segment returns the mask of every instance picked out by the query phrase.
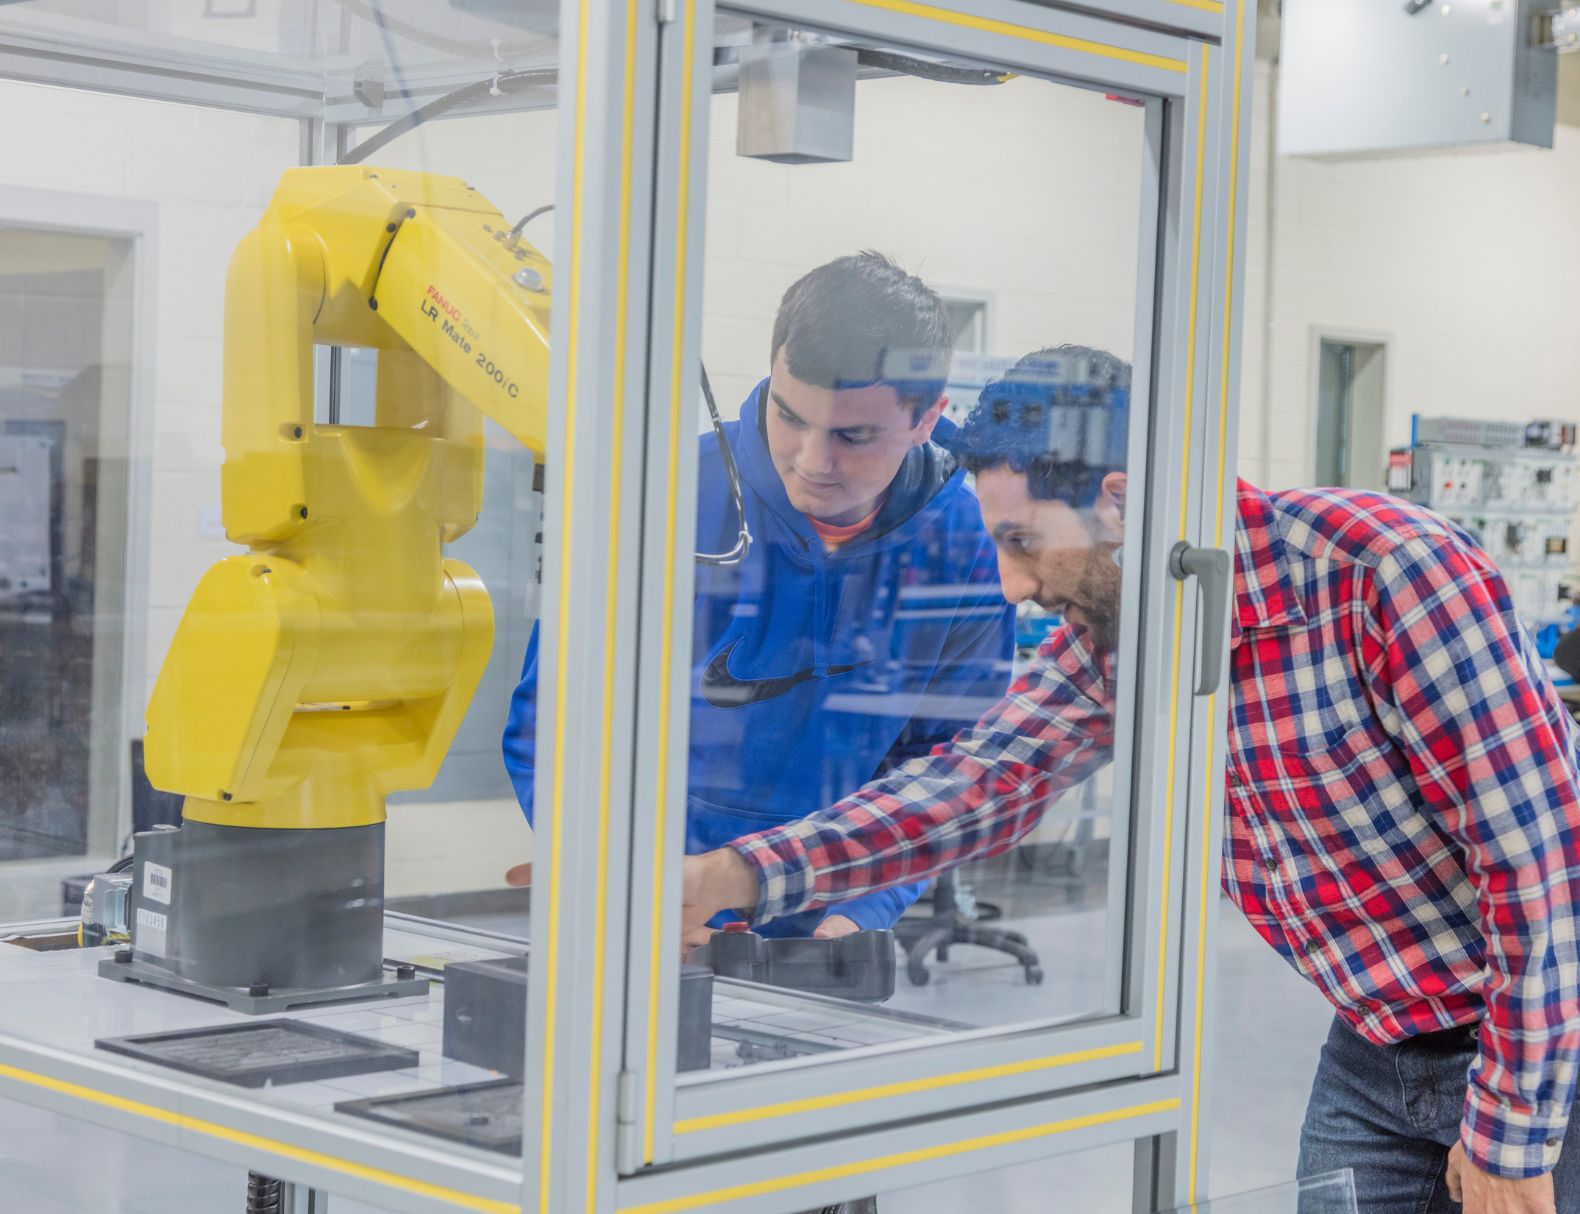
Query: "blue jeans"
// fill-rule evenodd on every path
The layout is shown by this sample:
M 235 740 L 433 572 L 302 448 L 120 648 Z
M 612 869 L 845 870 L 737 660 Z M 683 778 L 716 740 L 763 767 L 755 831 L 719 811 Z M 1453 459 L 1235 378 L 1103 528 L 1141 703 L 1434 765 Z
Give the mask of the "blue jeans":
M 1372 1045 L 1335 1017 L 1321 1055 L 1301 1134 L 1299 1176 L 1313 1176 L 1347 1167 L 1354 1169 L 1360 1214 L 1455 1214 L 1461 1208 L 1449 1199 L 1446 1182 L 1447 1151 L 1458 1141 L 1469 1069 L 1478 1052 L 1474 1026 L 1417 1037 L 1392 1046 Z M 1553 1177 L 1558 1214 L 1580 1214 L 1580 1118 L 1571 1118 Z

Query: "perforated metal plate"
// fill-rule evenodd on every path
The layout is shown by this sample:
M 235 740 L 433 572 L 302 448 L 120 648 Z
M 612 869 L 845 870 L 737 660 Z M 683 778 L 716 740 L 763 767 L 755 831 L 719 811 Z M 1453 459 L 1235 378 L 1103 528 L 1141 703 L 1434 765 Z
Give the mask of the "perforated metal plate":
M 96 1047 L 190 1073 L 246 1087 L 314 1081 L 356 1074 L 417 1067 L 417 1051 L 317 1025 L 289 1019 L 275 1019 L 250 1023 L 96 1040 Z
M 337 1103 L 336 1110 L 497 1152 L 519 1156 L 522 1146 L 523 1085 L 519 1080 L 505 1079 L 458 1085 L 418 1093 L 368 1098 Z

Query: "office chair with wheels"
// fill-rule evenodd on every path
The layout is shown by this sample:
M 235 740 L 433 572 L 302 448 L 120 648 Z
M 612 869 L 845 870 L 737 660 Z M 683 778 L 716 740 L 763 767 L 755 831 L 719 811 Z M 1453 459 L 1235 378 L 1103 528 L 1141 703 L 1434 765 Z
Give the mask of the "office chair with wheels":
M 1023 934 L 963 917 L 957 895 L 955 874 L 951 871 L 940 875 L 935 881 L 931 897 L 932 915 L 903 918 L 893 926 L 896 936 L 906 950 L 909 981 L 916 986 L 926 985 L 930 980 L 927 962 L 929 954 L 936 952 L 939 961 L 947 961 L 950 948 L 955 945 L 973 945 L 1007 953 L 1024 968 L 1027 984 L 1040 985 L 1044 977 L 1038 955 Z

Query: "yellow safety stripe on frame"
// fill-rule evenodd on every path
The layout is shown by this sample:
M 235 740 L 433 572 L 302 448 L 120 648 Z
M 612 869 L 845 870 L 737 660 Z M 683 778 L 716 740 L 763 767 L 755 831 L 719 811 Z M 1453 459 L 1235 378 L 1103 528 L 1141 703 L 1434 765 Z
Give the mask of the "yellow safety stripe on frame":
M 1006 1146 L 1064 1133 L 1177 1110 L 1182 1102 L 1177 1097 L 1135 1106 L 934 1146 L 788 1176 L 773 1178 L 704 1193 L 622 1208 L 618 1214 L 671 1214 L 823 1182 L 863 1175 L 888 1169 L 957 1156 L 995 1147 Z
M 1172 57 L 1134 50 L 994 19 L 967 14 L 914 0 L 849 0 L 854 4 L 919 17 L 923 19 L 1010 37 L 1021 40 L 1182 74 L 1187 70 L 1186 61 Z
M 1055 1055 L 1050 1057 L 895 1083 L 775 1104 L 741 1112 L 730 1112 L 679 1121 L 674 1125 L 674 1133 L 680 1135 L 800 1113 L 821 1110 L 1015 1075 L 1032 1073 L 1069 1065 L 1142 1053 L 1142 1044 L 1138 1041 Z
M 1223 0 L 1169 0 L 1175 4 L 1195 8 L 1214 14 L 1222 14 L 1224 10 Z
M 577 62 L 573 146 L 571 245 L 567 298 L 565 421 L 560 562 L 556 653 L 554 754 L 550 819 L 550 852 L 548 878 L 547 951 L 544 959 L 545 1007 L 539 1173 L 539 1209 L 549 1209 L 553 1128 L 554 1085 L 559 917 L 561 898 L 562 819 L 564 784 L 565 713 L 568 661 L 570 559 L 572 550 L 572 519 L 581 260 L 584 184 L 589 0 L 580 0 L 576 34 Z
M 644 1125 L 644 1162 L 653 1163 L 658 1059 L 660 1047 L 658 1035 L 660 970 L 666 923 L 663 871 L 667 813 L 668 759 L 671 724 L 670 709 L 672 679 L 678 490 L 672 463 L 665 525 L 666 545 L 660 657 L 657 761 L 654 824 L 653 914 L 650 923 L 650 967 Z M 669 448 L 672 460 L 677 459 L 681 437 L 683 355 L 692 122 L 695 0 L 686 0 L 679 35 L 682 39 L 681 102 L 678 163 L 675 280 L 672 308 L 674 322 L 670 395 Z
M 624 481 L 622 470 L 625 439 L 624 417 L 630 254 L 637 0 L 627 0 L 620 170 L 614 358 L 611 385 L 611 471 L 604 658 L 602 737 L 612 738 L 615 682 L 621 498 Z M 608 850 L 612 772 L 612 747 L 603 748 L 599 790 L 597 864 L 595 881 L 592 1028 L 588 1073 L 594 1081 L 590 1084 L 586 1157 L 587 1211 L 592 1214 L 597 1210 L 600 1151 L 607 911 L 609 866 Z
M 1222 546 L 1224 531 L 1226 452 L 1230 378 L 1240 163 L 1241 111 L 1247 0 L 1239 0 L 1233 48 L 1235 67 L 1233 82 L 1224 300 L 1217 477 L 1218 482 L 1215 527 L 1215 546 Z M 1216 884 L 1212 879 L 1211 820 L 1204 831 L 1200 896 L 1191 1105 L 1188 1190 L 1195 1197 L 1199 1162 L 1201 1078 L 1203 1054 L 1204 986 L 1210 888 Z M 1203 804 L 1210 812 L 1214 791 L 1215 696 L 1209 698 L 1207 711 L 1206 792 Z M 1222 793 L 1221 779 L 1215 791 Z
M 1186 540 L 1191 458 L 1202 220 L 1202 203 L 1210 52 L 1203 46 L 1200 63 L 1200 92 L 1197 102 L 1197 118 L 1193 232 L 1188 301 L 1185 384 L 1183 453 L 1180 502 L 1180 540 Z M 1164 813 L 1164 860 L 1160 898 L 1160 915 L 1153 1070 L 1162 1069 L 1163 1033 L 1171 884 L 1175 778 L 1178 746 L 1183 614 L 1183 583 L 1177 583 L 1174 616 L 1174 661 Z
M 172 1127 L 323 1168 L 399 1190 L 448 1202 L 458 1208 L 492 1214 L 522 1214 L 520 1205 L 485 1198 L 247 1132 L 81 1085 L 0 1063 L 0 1077 L 155 1121 Z

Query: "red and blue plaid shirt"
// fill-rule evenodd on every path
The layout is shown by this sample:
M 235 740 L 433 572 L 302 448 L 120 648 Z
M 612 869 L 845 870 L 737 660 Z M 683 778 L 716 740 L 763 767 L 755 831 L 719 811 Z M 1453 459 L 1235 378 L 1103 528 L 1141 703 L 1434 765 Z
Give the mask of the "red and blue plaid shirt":
M 1240 483 L 1223 884 L 1258 932 L 1325 995 L 1362 1037 L 1380 1044 L 1480 1021 L 1480 1055 L 1471 1072 L 1460 1139 L 1477 1166 L 1508 1177 L 1531 1176 L 1553 1168 L 1569 1114 L 1580 1050 L 1580 978 L 1575 901 L 1580 887 L 1580 797 L 1575 768 L 1575 732 L 1489 558 L 1459 529 L 1428 511 L 1388 497 L 1345 491 L 1263 492 Z M 759 921 L 928 877 L 962 862 L 1002 852 L 1032 829 L 1057 796 L 1110 760 L 1114 657 L 1093 650 L 1083 632 L 1065 626 L 1044 642 L 1031 669 L 978 724 L 817 815 L 736 842 L 760 879 Z

